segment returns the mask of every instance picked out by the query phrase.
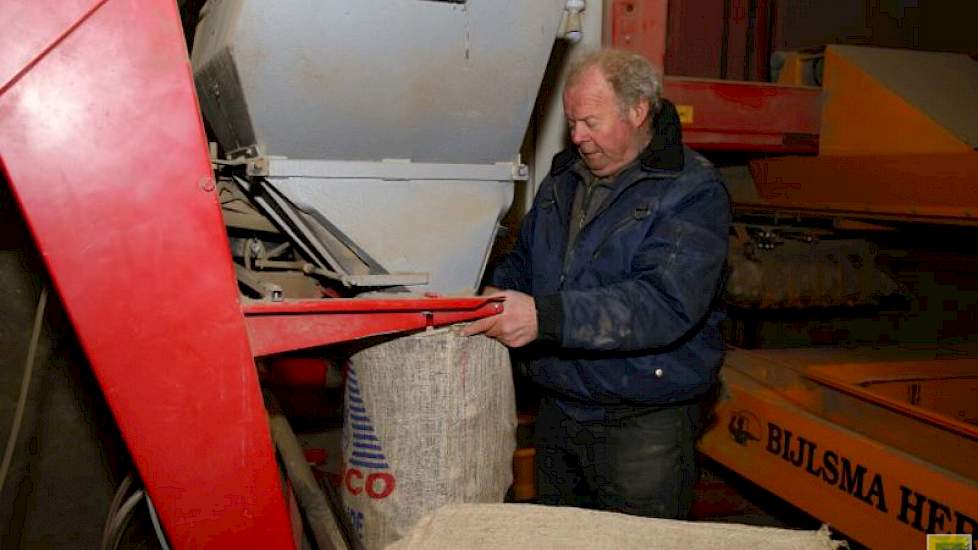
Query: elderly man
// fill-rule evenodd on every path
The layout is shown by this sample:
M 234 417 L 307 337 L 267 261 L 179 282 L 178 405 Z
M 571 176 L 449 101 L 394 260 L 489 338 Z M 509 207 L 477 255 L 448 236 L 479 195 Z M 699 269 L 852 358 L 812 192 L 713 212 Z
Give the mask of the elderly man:
M 463 334 L 484 333 L 511 347 L 527 346 L 530 376 L 544 392 L 536 427 L 538 496 L 541 503 L 598 508 L 651 517 L 683 518 L 689 510 L 695 473 L 694 452 L 701 402 L 714 385 L 723 354 L 716 304 L 725 267 L 730 211 L 728 195 L 715 170 L 705 159 L 682 145 L 680 125 L 674 106 L 660 97 L 661 82 L 648 62 L 637 54 L 605 49 L 581 60 L 569 73 L 562 102 L 574 147 L 557 154 L 524 221 L 515 248 L 494 271 L 487 293 L 505 297 L 505 312 L 470 324 Z

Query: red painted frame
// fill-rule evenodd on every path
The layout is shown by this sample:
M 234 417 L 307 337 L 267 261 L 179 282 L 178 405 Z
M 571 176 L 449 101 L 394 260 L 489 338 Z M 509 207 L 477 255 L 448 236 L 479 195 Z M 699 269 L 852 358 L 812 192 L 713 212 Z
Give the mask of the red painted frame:
M 276 303 L 256 303 L 243 305 L 252 352 L 256 357 L 289 351 L 344 342 L 372 336 L 419 330 L 472 320 L 502 312 L 501 299 L 487 298 L 423 298 L 419 299 L 395 299 L 377 300 L 355 299 L 305 300 Z
M 0 80 L 0 156 L 5 174 L 136 465 L 174 548 L 290 548 L 293 538 L 256 373 L 237 296 L 238 292 L 219 208 L 176 2 L 171 0 L 109 1 L 7 0 L 0 9 Z
M 682 107 L 684 114 L 691 118 L 683 123 L 683 137 L 685 143 L 698 150 L 792 154 L 817 154 L 821 114 L 821 92 L 820 88 L 673 76 L 665 76 L 663 96 Z M 629 50 L 642 54 L 661 70 L 667 54 L 668 0 L 613 0 L 608 8 L 603 40 L 606 45 Z M 759 47 L 767 40 L 768 2 L 760 0 L 758 24 L 764 26 L 756 32 L 755 67 L 765 65 L 766 48 Z M 733 23 L 744 24 L 745 13 L 739 19 L 732 15 Z M 673 47 L 682 36 L 668 41 Z
M 0 7 L 0 88 L 0 164 L 144 482 L 174 548 L 291 548 L 294 544 L 253 356 L 465 321 L 500 312 L 503 305 L 491 298 L 430 298 L 407 300 L 331 300 L 241 304 L 214 183 L 178 12 L 172 0 L 48 0 L 10 0 Z
M 695 149 L 712 150 L 804 154 L 817 154 L 821 112 L 821 90 L 817 88 L 760 83 L 674 77 L 665 77 L 663 95 L 677 105 L 691 108 L 692 120 L 683 124 L 683 141 Z
M 613 47 L 635 51 L 647 57 L 661 73 L 665 65 L 668 12 L 668 0 L 611 0 L 607 8 L 608 17 L 602 42 Z

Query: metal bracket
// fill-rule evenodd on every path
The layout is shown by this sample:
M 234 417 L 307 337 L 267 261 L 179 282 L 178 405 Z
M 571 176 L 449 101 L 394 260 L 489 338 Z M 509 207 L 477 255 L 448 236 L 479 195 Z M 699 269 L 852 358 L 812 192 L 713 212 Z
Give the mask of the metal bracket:
M 416 180 L 506 181 L 520 181 L 528 179 L 529 173 L 526 165 L 516 162 L 502 162 L 491 164 L 471 164 L 425 163 L 413 162 L 408 159 L 387 159 L 379 162 L 306 159 L 292 159 L 280 157 L 263 157 L 249 161 L 248 174 L 278 178 L 297 177 L 308 177 L 330 179 L 373 179 L 397 181 Z
M 348 275 L 341 277 L 340 281 L 345 285 L 359 287 L 381 287 L 404 286 L 411 286 L 428 285 L 430 276 L 426 273 L 391 273 L 389 274 L 355 275 Z
M 249 176 L 267 176 L 269 173 L 269 163 L 267 157 L 259 157 L 250 159 L 246 163 L 246 174 Z
M 274 302 L 282 301 L 284 299 L 283 290 L 279 285 L 268 283 L 264 281 L 258 276 L 254 272 L 250 271 L 239 265 L 235 264 L 236 275 L 238 280 L 243 284 L 254 291 L 264 299 L 269 299 Z
M 378 288 L 383 287 L 428 285 L 429 281 L 429 273 L 407 273 L 359 274 L 355 275 L 339 273 L 309 264 L 305 264 L 301 269 L 306 273 L 323 277 L 337 281 L 347 287 L 371 287 Z

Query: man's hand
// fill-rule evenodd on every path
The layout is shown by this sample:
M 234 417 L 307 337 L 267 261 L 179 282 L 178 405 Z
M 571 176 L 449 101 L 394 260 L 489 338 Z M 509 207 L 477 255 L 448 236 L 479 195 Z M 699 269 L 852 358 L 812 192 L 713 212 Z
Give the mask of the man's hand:
M 470 336 L 478 334 L 484 334 L 499 341 L 509 347 L 521 347 L 535 340 L 538 336 L 538 325 L 535 301 L 532 296 L 516 291 L 491 289 L 496 291 L 486 296 L 504 298 L 504 308 L 502 313 L 475 321 L 461 330 L 462 336 Z

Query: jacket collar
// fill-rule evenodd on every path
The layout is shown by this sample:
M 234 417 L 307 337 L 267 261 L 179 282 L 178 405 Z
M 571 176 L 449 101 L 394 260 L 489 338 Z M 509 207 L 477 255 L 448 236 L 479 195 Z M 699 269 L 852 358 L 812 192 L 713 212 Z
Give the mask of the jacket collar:
M 639 161 L 645 171 L 660 170 L 672 172 L 681 172 L 684 166 L 684 155 L 681 124 L 676 107 L 669 101 L 662 98 L 660 108 L 653 119 L 653 135 L 649 145 L 639 156 Z

